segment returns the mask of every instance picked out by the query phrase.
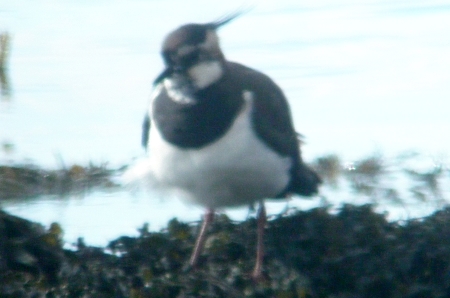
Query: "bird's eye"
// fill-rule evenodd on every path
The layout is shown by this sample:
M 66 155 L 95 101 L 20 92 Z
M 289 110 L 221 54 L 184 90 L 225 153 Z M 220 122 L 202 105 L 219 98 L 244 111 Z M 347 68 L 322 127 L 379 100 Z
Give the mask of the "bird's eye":
M 200 55 L 199 51 L 196 50 L 189 53 L 180 57 L 180 60 L 181 64 L 187 68 L 197 63 L 199 59 Z

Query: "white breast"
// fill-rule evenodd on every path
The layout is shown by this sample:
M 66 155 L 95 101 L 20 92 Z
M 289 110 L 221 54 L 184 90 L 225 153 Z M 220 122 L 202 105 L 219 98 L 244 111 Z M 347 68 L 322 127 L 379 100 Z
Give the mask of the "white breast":
M 213 208 L 247 204 L 260 199 L 274 197 L 286 187 L 289 181 L 289 172 L 292 162 L 291 158 L 279 156 L 256 136 L 251 126 L 252 93 L 244 91 L 243 95 L 246 100 L 245 104 L 229 130 L 224 136 L 215 142 L 199 149 L 181 149 L 165 141 L 153 122 L 151 126 L 149 149 L 152 176 L 160 187 L 176 189 L 186 194 L 189 199 L 195 203 Z

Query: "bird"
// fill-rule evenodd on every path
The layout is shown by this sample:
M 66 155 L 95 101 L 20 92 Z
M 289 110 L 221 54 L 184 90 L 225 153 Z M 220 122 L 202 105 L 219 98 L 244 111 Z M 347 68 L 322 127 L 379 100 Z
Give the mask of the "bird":
M 302 161 L 299 139 L 294 127 L 289 104 L 282 90 L 270 77 L 259 71 L 239 63 L 227 60 L 221 48 L 217 31 L 241 14 L 234 13 L 209 23 L 189 23 L 176 28 L 163 39 L 161 53 L 165 68 L 154 81 L 154 91 L 143 121 L 142 144 L 147 150 L 149 176 L 155 185 L 164 189 L 173 189 L 179 191 L 187 201 L 205 207 L 205 215 L 189 263 L 191 268 L 196 268 L 206 239 L 207 232 L 216 211 L 226 207 L 258 204 L 257 225 L 256 262 L 251 275 L 256 281 L 263 278 L 264 245 L 263 240 L 266 221 L 265 199 L 283 199 L 291 195 L 312 196 L 317 194 L 321 180 L 317 173 Z

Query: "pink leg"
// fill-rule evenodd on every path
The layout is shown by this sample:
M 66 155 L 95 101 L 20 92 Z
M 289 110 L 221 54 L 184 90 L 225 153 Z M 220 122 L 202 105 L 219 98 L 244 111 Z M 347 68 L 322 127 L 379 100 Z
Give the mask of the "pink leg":
M 198 259 L 203 249 L 205 243 L 206 237 L 206 232 L 209 225 L 213 220 L 214 218 L 214 210 L 212 209 L 208 209 L 205 214 L 204 216 L 204 220 L 199 234 L 197 238 L 194 250 L 191 257 L 190 262 L 191 267 L 195 268 L 197 265 Z
M 264 254 L 264 245 L 263 241 L 264 235 L 264 231 L 267 219 L 266 218 L 266 212 L 263 200 L 262 202 L 261 200 L 257 216 L 257 242 L 256 261 L 254 269 L 252 274 L 252 278 L 256 281 L 260 281 L 263 279 L 262 270 Z

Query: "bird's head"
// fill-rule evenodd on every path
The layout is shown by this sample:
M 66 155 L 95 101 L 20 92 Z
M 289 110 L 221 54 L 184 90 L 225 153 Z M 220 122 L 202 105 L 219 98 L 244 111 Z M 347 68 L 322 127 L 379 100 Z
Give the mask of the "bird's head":
M 173 31 L 164 39 L 162 47 L 162 56 L 165 64 L 165 68 L 155 81 L 155 85 L 167 78 L 180 77 L 190 81 L 194 88 L 198 90 L 207 87 L 220 79 L 223 73 L 224 56 L 220 48 L 217 29 L 226 24 L 242 13 L 236 13 L 214 22 L 203 24 L 187 24 L 180 27 Z

